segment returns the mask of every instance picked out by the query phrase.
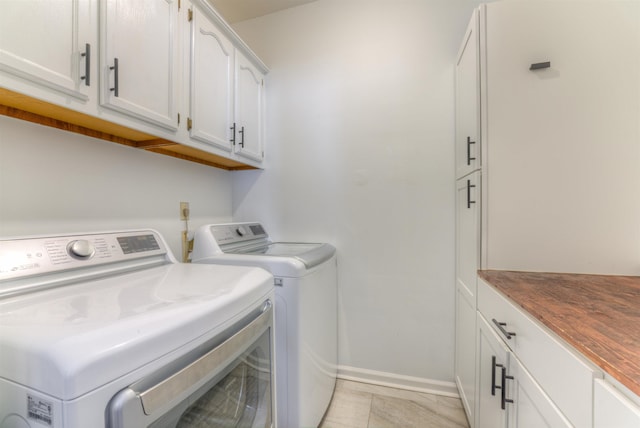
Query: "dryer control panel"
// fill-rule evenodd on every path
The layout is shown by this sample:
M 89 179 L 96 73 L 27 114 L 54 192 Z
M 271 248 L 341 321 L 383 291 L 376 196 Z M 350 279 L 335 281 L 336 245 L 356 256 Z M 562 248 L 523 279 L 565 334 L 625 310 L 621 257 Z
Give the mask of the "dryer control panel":
M 49 274 L 62 275 L 65 271 L 74 272 L 80 269 L 105 265 L 113 265 L 119 262 L 130 264 L 137 260 L 154 256 L 170 261 L 164 242 L 157 232 L 150 230 L 78 235 L 48 236 L 0 240 L 0 296 L 13 288 L 9 282 L 32 277 L 39 277 Z

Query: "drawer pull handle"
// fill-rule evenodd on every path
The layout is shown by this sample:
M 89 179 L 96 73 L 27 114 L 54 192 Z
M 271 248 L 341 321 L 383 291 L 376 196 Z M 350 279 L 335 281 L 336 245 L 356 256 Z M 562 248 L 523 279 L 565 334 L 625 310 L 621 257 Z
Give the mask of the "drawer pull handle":
M 507 324 L 503 322 L 498 322 L 495 318 L 491 320 L 498 328 L 506 338 L 510 340 L 512 336 L 516 336 L 516 332 L 509 332 L 503 327 L 507 325 Z
M 496 385 L 496 368 L 499 367 L 503 367 L 503 365 L 501 364 L 497 364 L 496 361 L 496 357 L 492 355 L 492 366 L 491 387 L 491 392 L 492 396 L 495 396 L 496 389 L 501 389 L 502 387 Z
M 551 67 L 551 63 L 549 62 L 543 62 L 539 63 L 532 63 L 529 70 L 537 70 L 541 69 L 550 68 Z
M 507 379 L 512 380 L 515 378 L 506 374 L 506 368 L 502 367 L 502 371 L 501 376 L 502 380 L 501 393 L 501 407 L 504 411 L 506 407 L 506 403 L 512 403 L 515 401 L 512 399 L 507 399 L 506 396 L 506 381 Z

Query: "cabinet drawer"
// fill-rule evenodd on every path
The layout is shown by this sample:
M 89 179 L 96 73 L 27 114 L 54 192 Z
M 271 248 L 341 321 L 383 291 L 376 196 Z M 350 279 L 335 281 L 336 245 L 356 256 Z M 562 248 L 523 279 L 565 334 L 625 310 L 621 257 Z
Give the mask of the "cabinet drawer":
M 591 408 L 593 396 L 593 380 L 597 372 L 594 367 L 581 358 L 563 342 L 479 277 L 478 282 L 478 307 L 480 311 L 521 362 L 526 369 L 575 427 L 592 427 L 592 411 L 585 411 Z M 495 322 L 503 323 L 502 332 Z M 507 339 L 506 333 L 512 333 L 511 338 Z

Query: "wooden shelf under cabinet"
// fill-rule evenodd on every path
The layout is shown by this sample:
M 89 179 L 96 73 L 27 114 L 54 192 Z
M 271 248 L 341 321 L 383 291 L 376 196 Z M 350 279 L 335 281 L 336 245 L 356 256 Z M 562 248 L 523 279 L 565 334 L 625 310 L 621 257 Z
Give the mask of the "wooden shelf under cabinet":
M 161 154 L 226 170 L 244 170 L 256 168 L 245 164 L 165 139 L 160 139 L 148 134 L 72 110 L 26 96 L 0 87 L 0 114 L 11 117 L 104 140 Z

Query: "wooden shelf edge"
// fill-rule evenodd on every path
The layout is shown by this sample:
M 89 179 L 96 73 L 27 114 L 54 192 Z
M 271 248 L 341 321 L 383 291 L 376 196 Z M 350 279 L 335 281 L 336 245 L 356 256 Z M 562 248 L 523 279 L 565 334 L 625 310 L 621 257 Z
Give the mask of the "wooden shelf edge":
M 148 151 L 225 170 L 252 170 L 257 168 L 230 159 L 193 148 L 168 140 L 158 138 L 109 122 L 91 116 L 38 100 L 0 88 L 0 115 L 6 116 L 46 126 Z M 137 138 L 145 138 L 136 140 L 94 128 L 107 129 L 125 135 L 133 135 Z M 70 117 L 73 122 L 60 119 Z M 83 126 L 77 123 L 87 124 L 94 127 Z M 46 116 L 39 113 L 46 110 Z

